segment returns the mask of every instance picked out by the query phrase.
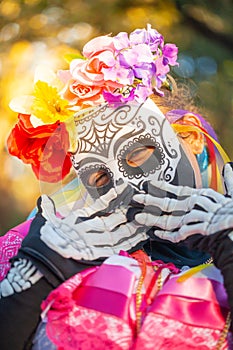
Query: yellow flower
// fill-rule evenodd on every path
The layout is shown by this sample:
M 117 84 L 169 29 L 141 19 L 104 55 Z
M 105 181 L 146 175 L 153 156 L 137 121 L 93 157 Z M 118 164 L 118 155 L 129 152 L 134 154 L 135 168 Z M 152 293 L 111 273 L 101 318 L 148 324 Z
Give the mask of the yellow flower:
M 63 122 L 72 116 L 73 112 L 69 108 L 68 101 L 60 97 L 57 88 L 50 85 L 46 82 L 40 80 L 35 83 L 34 88 L 34 92 L 33 94 L 34 98 L 31 109 L 34 115 L 45 123 L 50 124 L 54 123 L 58 120 Z

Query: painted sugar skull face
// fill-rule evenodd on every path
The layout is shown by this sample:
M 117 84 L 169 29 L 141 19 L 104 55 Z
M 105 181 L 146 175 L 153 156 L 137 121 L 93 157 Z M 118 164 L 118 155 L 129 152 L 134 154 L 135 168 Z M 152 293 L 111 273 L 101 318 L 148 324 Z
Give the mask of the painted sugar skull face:
M 78 131 L 78 148 L 76 154 L 72 156 L 72 163 L 77 173 L 90 195 L 94 198 L 96 198 L 104 194 L 120 180 L 127 181 L 140 189 L 144 181 L 152 179 L 159 180 L 163 180 L 172 183 L 194 186 L 194 176 L 192 168 L 182 148 L 178 139 L 167 120 L 162 113 L 154 103 L 148 99 L 143 105 L 128 104 L 120 105 L 114 108 L 107 106 L 96 108 L 83 115 L 76 116 L 76 124 Z

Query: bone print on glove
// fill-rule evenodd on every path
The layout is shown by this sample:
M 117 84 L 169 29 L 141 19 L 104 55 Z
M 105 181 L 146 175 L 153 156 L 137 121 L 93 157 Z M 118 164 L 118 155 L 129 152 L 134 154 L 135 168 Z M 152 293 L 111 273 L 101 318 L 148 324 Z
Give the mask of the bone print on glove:
M 140 225 L 144 225 L 148 228 L 154 228 L 149 232 L 160 238 L 168 240 L 175 243 L 181 241 L 194 234 L 209 235 L 229 229 L 233 229 L 233 201 L 232 197 L 233 191 L 233 176 L 232 163 L 227 163 L 224 167 L 224 180 L 226 187 L 227 195 L 223 195 L 211 189 L 196 189 L 180 186 L 175 186 L 164 182 L 154 181 L 147 183 L 146 194 L 136 194 L 133 198 L 133 200 L 144 206 L 142 212 L 135 215 L 135 219 Z M 231 232 L 229 235 L 233 235 Z
M 15 293 L 18 293 L 28 289 L 34 284 L 40 280 L 43 276 L 41 272 L 27 259 L 20 259 L 14 262 L 10 270 L 4 280 L 0 282 L 0 297 L 7 297 Z
M 42 196 L 42 201 L 41 206 L 43 215 L 47 221 L 40 231 L 41 239 L 45 244 L 65 258 L 71 258 L 77 260 L 85 259 L 86 260 L 93 260 L 102 257 L 108 257 L 122 250 L 127 251 L 134 247 L 140 242 L 147 240 L 148 238 L 142 227 L 132 222 L 128 222 L 126 214 L 129 204 L 134 193 L 133 187 L 124 183 L 111 189 L 104 195 L 95 201 L 93 205 L 70 213 L 67 217 L 60 219 L 55 215 L 53 202 L 46 196 Z

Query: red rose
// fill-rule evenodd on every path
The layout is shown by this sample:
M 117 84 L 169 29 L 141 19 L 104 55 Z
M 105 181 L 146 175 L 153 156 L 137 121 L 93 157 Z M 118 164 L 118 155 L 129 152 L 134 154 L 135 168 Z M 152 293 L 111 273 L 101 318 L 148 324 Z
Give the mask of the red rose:
M 33 170 L 37 178 L 42 181 L 51 182 L 57 182 L 65 177 L 69 173 L 71 166 L 70 158 L 68 153 L 69 145 L 69 136 L 65 124 L 58 121 L 53 124 L 48 124 L 36 127 L 33 127 L 30 121 L 30 115 L 18 114 L 18 122 L 12 130 L 7 140 L 8 149 L 10 154 L 17 157 L 27 164 L 31 164 Z

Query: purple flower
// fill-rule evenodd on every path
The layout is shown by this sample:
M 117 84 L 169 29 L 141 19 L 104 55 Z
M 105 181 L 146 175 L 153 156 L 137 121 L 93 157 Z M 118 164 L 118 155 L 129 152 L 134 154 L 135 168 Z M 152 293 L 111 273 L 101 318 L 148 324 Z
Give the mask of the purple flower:
M 114 81 L 122 85 L 132 85 L 134 81 L 134 74 L 131 68 L 129 68 L 119 65 L 121 66 L 117 66 L 116 64 L 116 66 L 109 68 L 102 68 L 102 72 L 104 76 L 104 80 L 107 82 L 108 81 Z
M 165 58 L 162 56 L 160 56 L 160 57 L 156 59 L 154 63 L 156 67 L 156 76 L 164 76 L 170 71 L 170 67 L 169 67 L 167 59 L 163 59 Z
M 147 24 L 148 42 L 148 44 L 153 53 L 154 52 L 158 52 L 157 51 L 160 45 L 162 48 L 164 44 L 164 39 L 162 35 L 156 30 L 151 28 L 151 25 L 149 24 Z
M 177 60 L 178 51 L 178 47 L 174 44 L 165 44 L 165 45 L 162 51 L 163 52 L 164 60 L 165 58 L 164 62 L 167 62 L 164 64 L 170 64 L 171 66 L 178 65 Z
M 112 92 L 107 91 L 103 91 L 103 96 L 106 101 L 111 104 L 120 103 L 124 103 L 135 100 L 134 91 L 135 93 L 135 88 L 133 88 L 126 94 L 122 94 L 122 93 L 117 91 L 112 93 Z
M 128 33 L 124 32 L 121 32 L 119 33 L 115 36 L 113 38 L 114 45 L 116 49 L 117 50 L 119 51 L 126 48 L 130 47 L 130 42 L 128 37 Z
M 130 50 L 127 50 L 120 52 L 117 58 L 118 61 L 120 66 L 122 66 L 126 68 L 130 68 L 134 65 L 137 60 L 138 55 L 136 51 L 131 50 L 133 49 L 128 49 Z
M 152 52 L 157 52 L 159 46 L 163 46 L 164 40 L 163 41 L 163 36 L 157 31 L 156 30 L 151 28 L 151 25 L 147 24 L 147 29 L 137 29 L 132 32 L 129 36 L 130 43 L 133 47 L 133 45 L 145 44 L 149 47 Z
M 148 37 L 146 29 L 137 29 L 130 33 L 129 38 L 130 44 L 133 45 L 144 44 L 148 44 Z
M 118 58 L 120 65 L 127 67 L 132 67 L 141 63 L 149 63 L 153 62 L 153 56 L 149 48 L 146 44 L 138 44 L 138 45 L 128 49 L 124 50 L 119 54 Z
M 161 90 L 160 89 L 162 85 L 166 80 L 166 75 L 158 75 L 156 76 L 155 77 L 155 81 L 153 85 L 152 83 L 153 89 L 159 96 L 164 96 L 164 92 Z
M 148 83 L 150 82 L 152 77 L 156 72 L 156 68 L 154 63 L 142 63 L 138 65 L 133 67 L 133 71 L 136 78 L 141 79 L 144 84 L 148 86 L 152 84 Z
M 136 88 L 134 93 L 134 97 L 135 101 L 139 103 L 143 103 L 147 98 L 148 96 L 152 94 L 152 88 L 145 86 L 141 84 L 138 84 Z

